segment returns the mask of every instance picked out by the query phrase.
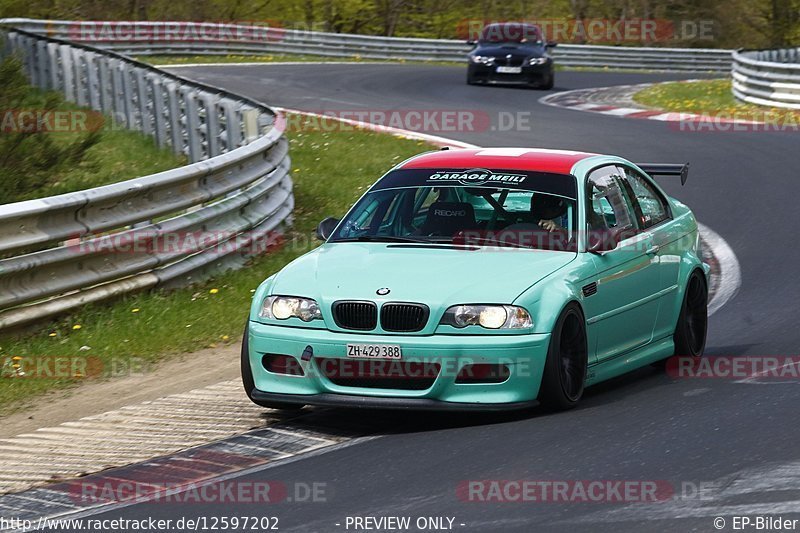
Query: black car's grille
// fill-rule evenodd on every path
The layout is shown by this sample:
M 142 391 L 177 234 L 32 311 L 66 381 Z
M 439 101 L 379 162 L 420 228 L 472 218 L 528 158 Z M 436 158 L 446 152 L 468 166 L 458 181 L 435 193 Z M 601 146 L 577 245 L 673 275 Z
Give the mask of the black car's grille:
M 389 303 L 382 306 L 380 316 L 382 329 L 388 332 L 417 332 L 423 329 L 427 322 L 429 314 L 429 308 L 421 304 Z
M 334 302 L 333 309 L 333 316 L 336 324 L 340 327 L 344 329 L 368 331 L 376 328 L 378 314 L 376 305 L 371 302 L 349 301 Z
M 321 374 L 330 381 L 336 385 L 347 387 L 374 388 L 405 390 L 427 390 L 433 385 L 441 370 L 441 365 L 437 363 L 421 362 L 406 362 L 390 360 L 361 360 L 326 358 L 318 358 L 316 362 Z

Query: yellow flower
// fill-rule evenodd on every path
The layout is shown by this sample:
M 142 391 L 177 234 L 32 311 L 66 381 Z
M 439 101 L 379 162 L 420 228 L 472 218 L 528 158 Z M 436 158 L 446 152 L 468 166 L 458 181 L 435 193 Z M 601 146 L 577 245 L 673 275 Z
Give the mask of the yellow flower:
M 135 308 L 130 312 L 135 313 L 139 313 L 140 311 L 140 309 L 139 308 Z
M 72 328 L 74 330 L 79 330 L 83 327 L 79 324 L 74 324 Z
M 223 341 L 227 341 L 231 338 L 227 335 L 222 335 L 222 337 L 221 337 Z
M 211 288 L 213 289 L 210 289 L 209 293 L 213 295 L 213 294 L 217 294 L 219 291 L 219 289 L 215 288 Z
M 18 361 L 22 359 L 20 356 L 14 356 L 13 358 L 12 356 L 12 361 Z
M 57 335 L 57 333 L 53 332 L 52 331 L 49 335 L 49 337 L 56 337 Z

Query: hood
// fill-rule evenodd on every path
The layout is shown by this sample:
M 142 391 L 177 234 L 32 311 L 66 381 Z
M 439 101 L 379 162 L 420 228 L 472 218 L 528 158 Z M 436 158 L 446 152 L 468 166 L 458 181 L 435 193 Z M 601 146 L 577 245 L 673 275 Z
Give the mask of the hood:
M 315 298 L 324 308 L 341 299 L 414 302 L 427 304 L 433 312 L 438 308 L 464 303 L 487 303 L 510 304 L 529 287 L 576 258 L 576 254 L 568 252 L 503 248 L 477 248 L 472 251 L 456 247 L 409 244 L 365 243 L 328 243 L 287 265 L 275 278 L 271 293 Z M 392 291 L 386 296 L 377 296 L 376 290 L 387 287 Z
M 533 57 L 543 57 L 545 53 L 544 47 L 528 44 L 488 44 L 481 45 L 472 52 L 471 54 L 492 57 L 502 60 L 511 55 L 513 60 L 522 60 Z

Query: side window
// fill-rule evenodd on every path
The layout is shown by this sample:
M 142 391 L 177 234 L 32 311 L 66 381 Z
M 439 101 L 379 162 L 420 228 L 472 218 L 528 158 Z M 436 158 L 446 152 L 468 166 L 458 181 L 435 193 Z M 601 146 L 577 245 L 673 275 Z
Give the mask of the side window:
M 613 228 L 623 229 L 632 229 L 636 227 L 629 204 L 621 183 L 622 179 L 618 168 L 614 166 L 605 166 L 592 172 L 587 181 L 587 221 L 590 231 L 595 231 Z
M 342 230 L 340 235 L 344 238 L 349 238 L 364 235 L 380 235 L 382 230 L 387 230 L 389 226 L 395 221 L 397 217 L 396 213 L 403 199 L 403 195 L 389 189 L 378 194 L 366 205 L 362 209 L 361 213 L 347 224 Z
M 440 189 L 429 187 L 422 187 L 415 192 L 413 213 L 411 219 L 411 225 L 413 230 L 415 230 L 422 226 L 427 216 L 430 206 L 440 199 L 441 193 Z
M 670 218 L 669 210 L 665 201 L 647 179 L 631 169 L 623 168 L 625 183 L 629 188 L 629 192 L 634 204 L 636 215 L 639 221 L 639 225 L 641 229 L 646 229 L 656 225 Z

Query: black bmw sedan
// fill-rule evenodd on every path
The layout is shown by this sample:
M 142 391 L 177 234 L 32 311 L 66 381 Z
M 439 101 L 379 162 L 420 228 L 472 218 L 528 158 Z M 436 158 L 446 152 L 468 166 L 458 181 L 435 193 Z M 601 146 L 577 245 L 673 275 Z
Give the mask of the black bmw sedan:
M 554 84 L 554 66 L 552 57 L 548 53 L 549 49 L 557 45 L 553 42 L 545 42 L 539 27 L 531 24 L 517 23 L 494 23 L 484 27 L 477 41 L 468 41 L 474 48 L 468 56 L 467 84 L 490 83 L 507 83 L 522 84 L 550 90 Z

